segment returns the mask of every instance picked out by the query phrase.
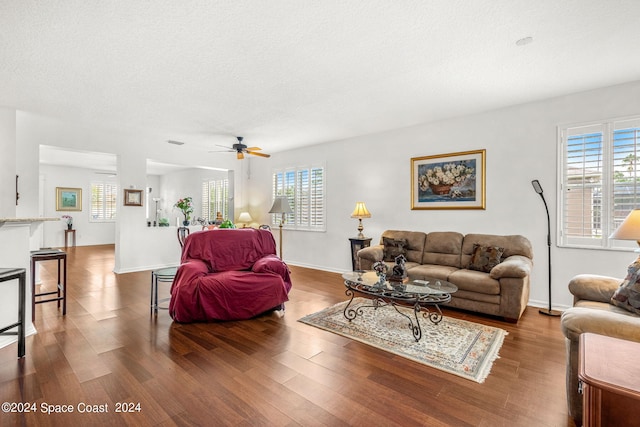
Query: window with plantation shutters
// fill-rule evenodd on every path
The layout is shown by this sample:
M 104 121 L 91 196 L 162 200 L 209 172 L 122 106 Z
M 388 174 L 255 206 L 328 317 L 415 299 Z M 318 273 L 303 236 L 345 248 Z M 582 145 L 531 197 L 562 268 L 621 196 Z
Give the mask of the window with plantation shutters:
M 229 180 L 226 179 L 219 180 L 203 181 L 202 186 L 202 217 L 210 221 L 215 221 L 218 212 L 220 212 L 225 219 L 230 218 L 229 207 Z
M 631 210 L 640 207 L 640 172 L 638 168 L 640 159 L 638 151 L 640 147 L 640 117 L 560 128 L 559 134 L 561 153 L 561 174 L 559 232 L 559 242 L 561 246 L 612 249 L 632 247 L 632 243 L 613 239 L 609 239 L 609 235 L 621 224 Z
M 91 189 L 90 222 L 104 222 L 115 221 L 116 216 L 117 196 L 117 187 L 115 183 L 101 182 L 91 182 Z
M 277 196 L 286 195 L 293 212 L 285 216 L 284 227 L 293 229 L 325 231 L 325 171 L 323 166 L 308 167 L 289 168 L 282 170 L 276 170 L 273 174 L 273 184 L 272 201 Z M 282 216 L 281 214 L 272 214 L 272 222 L 273 226 L 279 226 Z

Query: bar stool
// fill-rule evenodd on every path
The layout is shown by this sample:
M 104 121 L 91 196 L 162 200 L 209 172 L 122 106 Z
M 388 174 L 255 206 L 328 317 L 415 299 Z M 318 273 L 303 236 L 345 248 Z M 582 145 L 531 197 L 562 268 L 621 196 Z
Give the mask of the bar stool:
M 59 249 L 40 249 L 42 250 L 31 251 L 31 280 L 32 302 L 32 321 L 35 321 L 35 305 L 43 303 L 56 301 L 59 310 L 62 300 L 62 314 L 66 316 L 66 304 L 67 288 L 66 284 L 67 274 L 67 253 Z M 57 272 L 57 290 L 48 292 L 36 293 L 35 286 L 35 280 L 36 262 L 47 260 L 57 260 L 58 265 Z M 56 297 L 46 299 L 36 300 L 37 297 L 49 296 L 47 295 L 56 295 Z M 63 269 L 61 269 L 61 260 L 63 263 Z
M 25 305 L 26 269 L 22 268 L 0 268 L 0 282 L 4 282 L 17 279 L 18 281 L 18 321 L 10 325 L 0 328 L 0 335 L 18 335 L 18 357 L 20 358 L 25 355 Z M 18 327 L 16 332 L 9 331 L 12 329 Z

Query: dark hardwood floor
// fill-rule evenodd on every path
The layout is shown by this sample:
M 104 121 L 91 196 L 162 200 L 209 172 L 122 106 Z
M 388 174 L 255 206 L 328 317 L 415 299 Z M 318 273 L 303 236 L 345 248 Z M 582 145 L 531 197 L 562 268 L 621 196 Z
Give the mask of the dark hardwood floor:
M 301 317 L 346 299 L 340 274 L 291 266 L 293 287 L 284 317 L 271 314 L 247 321 L 200 324 L 176 324 L 163 309 L 157 316 L 150 316 L 150 271 L 113 275 L 113 245 L 69 248 L 69 295 L 67 316 L 62 316 L 54 303 L 37 305 L 35 326 L 38 333 L 27 338 L 27 356 L 17 360 L 17 343 L 0 349 L 0 393 L 3 402 L 29 404 L 30 413 L 0 413 L 0 426 L 88 426 L 92 425 L 179 426 L 245 425 L 284 426 L 348 425 L 369 426 L 414 425 L 439 426 L 574 426 L 567 414 L 564 385 L 565 349 L 558 318 L 540 315 L 537 309 L 529 307 L 517 325 L 461 311 L 443 310 L 446 315 L 495 326 L 508 330 L 499 358 L 483 385 L 436 370 L 296 321 Z M 54 263 L 43 263 L 42 274 L 45 288 L 53 285 Z M 75 412 L 45 414 L 42 409 L 62 410 L 68 404 Z M 160 283 L 161 296 L 168 296 L 169 283 Z M 78 413 L 84 408 L 109 412 Z

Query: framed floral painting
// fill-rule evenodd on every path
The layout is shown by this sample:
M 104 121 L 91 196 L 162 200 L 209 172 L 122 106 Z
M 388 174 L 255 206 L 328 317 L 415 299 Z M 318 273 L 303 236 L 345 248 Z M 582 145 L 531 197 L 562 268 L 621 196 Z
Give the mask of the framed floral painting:
M 480 150 L 411 158 L 411 210 L 430 209 L 485 209 L 485 156 L 486 150 Z

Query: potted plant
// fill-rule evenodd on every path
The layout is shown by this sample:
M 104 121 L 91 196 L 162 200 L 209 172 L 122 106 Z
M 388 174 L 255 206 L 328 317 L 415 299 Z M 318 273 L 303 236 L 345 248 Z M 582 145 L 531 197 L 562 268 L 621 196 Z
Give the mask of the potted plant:
M 190 215 L 193 211 L 192 198 L 190 197 L 186 197 L 180 199 L 176 202 L 174 206 L 178 208 L 184 216 L 183 226 L 189 226 Z
M 66 220 L 67 228 L 68 230 L 72 230 L 73 226 L 73 217 L 69 215 L 63 215 L 61 218 L 64 220 Z

